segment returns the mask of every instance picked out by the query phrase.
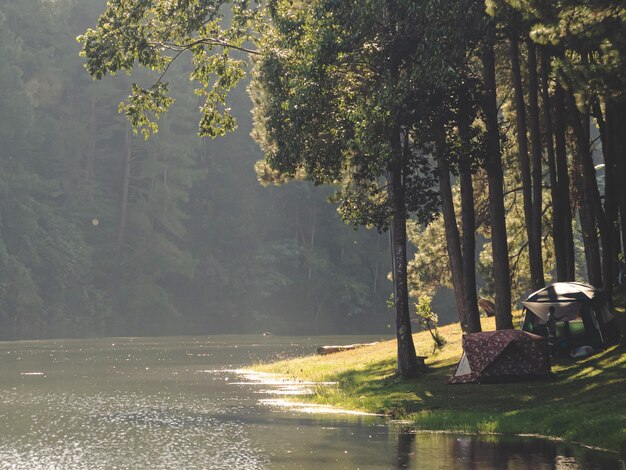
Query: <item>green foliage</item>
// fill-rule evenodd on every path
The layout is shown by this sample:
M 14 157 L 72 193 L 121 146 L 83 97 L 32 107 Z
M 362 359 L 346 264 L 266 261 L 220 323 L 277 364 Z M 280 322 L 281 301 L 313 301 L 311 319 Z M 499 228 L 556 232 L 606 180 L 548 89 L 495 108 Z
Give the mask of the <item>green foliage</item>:
M 243 86 L 234 87 L 246 65 L 232 47 L 226 57 L 222 45 L 188 50 L 203 76 L 222 81 L 205 89 L 210 101 L 223 99 L 231 88 L 227 121 L 211 124 L 218 134 L 238 121 L 240 128 L 225 140 L 197 139 L 196 132 L 197 110 L 208 98 L 193 93 L 199 84 L 188 81 L 194 70 L 180 60 L 166 64 L 168 86 L 150 71 L 133 70 L 133 80 L 161 87 L 154 96 L 143 96 L 151 87 L 139 88 L 124 103 L 137 108 L 135 125 L 144 128 L 154 121 L 153 111 L 161 114 L 158 133 L 146 141 L 127 132 L 128 124 L 118 113 L 117 105 L 133 86 L 125 73 L 103 81 L 90 81 L 74 37 L 96 21 L 105 5 L 98 1 L 7 0 L 1 4 L 0 39 L 0 326 L 0 339 L 70 336 L 203 333 L 256 331 L 295 332 L 373 331 L 389 321 L 381 314 L 388 291 L 388 243 L 375 233 L 356 233 L 341 223 L 334 206 L 323 203 L 330 191 L 302 183 L 279 188 L 258 186 L 253 167 L 261 155 L 250 137 L 249 101 Z M 138 12 L 149 4 L 162 9 L 172 2 L 109 2 L 115 14 L 135 6 Z M 234 31 L 245 15 L 243 3 L 239 20 L 227 11 L 218 23 L 233 32 L 225 40 L 248 33 Z M 130 147 L 125 229 L 120 229 L 126 155 Z M 102 60 L 126 66 L 138 49 L 128 55 L 113 53 Z M 220 2 L 180 2 L 188 19 L 192 9 Z M 115 46 L 135 39 L 110 35 L 105 47 Z M 96 46 L 97 27 L 89 44 Z M 110 28 L 113 15 L 103 20 Z M 126 29 L 127 34 L 148 33 Z M 141 61 L 159 60 L 146 55 Z
M 398 2 L 390 13 L 390 21 L 402 26 L 394 38 L 378 20 L 378 13 L 384 9 L 383 3 L 335 2 L 319 1 L 293 4 L 277 1 L 268 5 L 268 23 L 259 42 L 260 57 L 255 63 L 252 93 L 255 106 L 255 137 L 263 149 L 268 168 L 284 177 L 309 179 L 316 184 L 340 184 L 334 199 L 340 202 L 339 211 L 344 220 L 356 226 L 363 225 L 386 230 L 390 216 L 389 186 L 383 181 L 397 158 L 390 146 L 390 134 L 412 129 L 418 96 L 423 63 L 430 55 L 421 49 L 420 29 L 430 19 L 417 13 L 411 2 Z M 427 158 L 415 145 L 406 145 L 405 152 L 407 210 L 421 220 L 429 220 L 435 211 L 434 177 Z M 272 175 L 264 166 L 260 166 L 264 177 Z M 396 50 L 395 44 L 407 44 L 403 50 Z M 389 54 L 394 55 L 396 63 L 390 65 Z
M 438 329 L 438 317 L 436 313 L 431 310 L 431 297 L 422 294 L 418 299 L 418 301 L 415 305 L 416 314 L 418 318 L 418 321 L 421 327 L 429 332 L 433 341 L 435 349 L 443 347 L 446 342 L 445 338 L 440 333 Z
M 555 60 L 555 66 L 565 82 L 574 88 L 580 95 L 580 99 L 587 105 L 593 95 L 616 97 L 622 96 L 626 87 L 626 37 L 624 33 L 626 25 L 626 8 L 622 3 L 609 0 L 594 0 L 590 1 L 571 0 L 562 2 L 551 2 L 550 8 L 535 9 L 530 11 L 533 24 L 530 33 L 531 38 L 538 43 L 556 47 L 566 52 Z M 528 5 L 518 5 L 522 11 L 527 9 Z
M 556 1 L 544 2 L 521 0 L 491 0 L 486 2 L 487 12 L 494 17 L 503 38 L 497 49 L 498 72 L 497 85 L 501 121 L 506 220 L 512 290 L 512 302 L 515 306 L 531 285 L 525 217 L 522 209 L 521 181 L 516 161 L 518 149 L 515 143 L 515 115 L 513 97 L 511 92 L 510 59 L 506 53 L 508 37 L 520 39 L 522 44 L 529 39 L 547 47 L 546 51 L 552 55 L 551 66 L 556 75 L 550 77 L 549 92 L 553 92 L 554 80 L 558 79 L 561 85 L 574 91 L 581 109 L 590 109 L 595 98 L 604 105 L 621 96 L 626 88 L 624 80 L 624 60 L 625 56 L 624 27 L 625 11 L 623 6 L 611 1 Z M 408 232 L 418 251 L 410 264 L 410 279 L 413 292 L 433 295 L 440 285 L 450 285 L 450 274 L 446 259 L 440 255 L 446 248 L 442 219 L 437 219 L 427 226 L 414 224 Z M 481 288 L 482 295 L 493 296 L 493 261 L 491 255 L 490 221 L 487 212 L 489 201 L 484 172 L 478 172 L 475 178 L 475 209 L 478 233 L 485 241 L 479 252 L 479 270 L 484 282 Z M 548 191 L 544 189 L 541 204 L 545 209 L 542 218 L 543 235 L 542 239 L 543 265 L 547 283 L 555 279 L 554 241 L 551 230 L 553 222 L 552 203 Z M 587 280 L 584 259 L 580 255 L 582 240 L 579 234 L 575 237 L 577 280 Z M 472 150 L 462 149 L 457 155 L 472 155 Z M 523 82 L 528 83 L 527 70 L 523 70 Z M 453 140 L 449 145 L 454 156 L 456 146 Z M 454 25 L 454 16 L 449 16 L 447 24 Z M 480 128 L 482 118 L 479 114 L 475 123 Z M 549 178 L 545 174 L 543 184 L 547 184 Z M 471 65 L 467 75 L 473 77 Z M 480 131 L 476 140 L 480 143 Z
M 191 55 L 192 70 L 188 73 L 189 79 L 198 84 L 195 93 L 204 98 L 204 103 L 200 106 L 201 118 L 199 129 L 200 135 L 213 137 L 223 135 L 235 128 L 236 123 L 226 102 L 229 91 L 234 88 L 245 75 L 246 62 L 235 55 L 234 51 L 247 51 L 244 44 L 252 38 L 251 24 L 258 15 L 258 11 L 245 0 L 235 0 L 228 2 L 213 0 L 186 0 L 181 2 L 157 1 L 114 0 L 107 3 L 106 11 L 100 16 L 95 29 L 89 29 L 76 39 L 83 45 L 82 56 L 86 58 L 86 70 L 97 79 L 121 71 L 129 72 L 138 66 L 158 72 L 150 86 L 144 86 L 134 83 L 128 101 L 120 105 L 120 110 L 125 112 L 135 129 L 141 129 L 146 137 L 158 129 L 156 121 L 163 112 L 167 111 L 172 102 L 167 83 L 162 81 L 171 65 L 183 54 Z
M 511 11 L 515 18 L 524 18 L 521 39 L 529 39 L 551 55 L 550 66 L 554 73 L 554 78 L 564 88 L 574 93 L 578 107 L 584 112 L 592 110 L 595 119 L 601 121 L 607 108 L 623 99 L 626 88 L 626 37 L 624 33 L 626 24 L 626 8 L 622 3 L 609 0 L 553 0 L 546 2 L 523 0 L 493 0 L 489 2 L 497 7 L 491 11 L 497 17 L 500 10 Z M 501 27 L 508 31 L 517 31 L 515 22 L 509 17 L 500 18 Z M 604 135 L 602 143 L 602 147 L 611 147 L 610 136 Z M 604 123 L 596 122 L 599 129 Z
M 168 84 L 158 82 L 148 90 L 142 88 L 135 84 L 132 85 L 132 90 L 127 103 L 122 102 L 119 107 L 119 111 L 123 112 L 127 115 L 134 130 L 140 129 L 147 140 L 151 132 L 154 133 L 158 132 L 158 127 L 156 120 L 165 112 L 169 109 L 174 100 L 168 96 Z
M 0 270 L 0 325 L 9 337 L 75 334 L 132 334 L 150 324 L 150 333 L 223 330 L 236 321 L 251 329 L 293 326 L 350 331 L 355 327 L 388 323 L 377 314 L 388 295 L 388 242 L 377 233 L 340 229 L 339 216 L 353 225 L 387 230 L 391 214 L 388 174 L 402 160 L 407 210 L 414 218 L 408 229 L 419 250 L 411 266 L 413 291 L 431 296 L 449 281 L 441 219 L 437 219 L 436 176 L 432 169 L 434 152 L 456 172 L 459 164 L 469 163 L 476 175 L 476 210 L 480 234 L 489 241 L 486 190 L 482 171 L 484 123 L 478 107 L 482 86 L 478 60 L 484 28 L 484 3 L 467 0 L 338 2 L 270 0 L 263 7 L 246 1 L 190 0 L 112 0 L 105 7 L 97 2 L 6 0 L 0 8 Z M 502 32 L 550 45 L 556 74 L 584 106 L 600 95 L 600 107 L 624 93 L 624 7 L 608 0 L 567 1 L 493 0 L 487 3 Z M 511 116 L 507 62 L 500 47 L 498 84 L 504 143 L 507 222 L 516 298 L 528 284 L 523 219 L 516 188 L 520 180 L 512 161 Z M 254 56 L 253 82 L 254 130 L 241 112 L 250 108 L 244 92 L 248 52 Z M 113 104 L 123 100 L 120 109 L 145 136 L 160 132 L 146 143 L 127 134 Z M 233 131 L 234 140 L 210 143 L 192 138 L 200 109 L 200 135 L 215 137 Z M 261 155 L 246 135 L 252 131 L 266 158 L 256 165 L 256 175 L 267 187 L 259 188 L 251 166 Z M 481 255 L 487 294 L 492 280 L 488 245 Z M 82 67 L 83 59 L 92 78 L 132 71 L 134 84 L 123 73 L 105 82 L 90 82 Z M 553 268 L 549 237 L 544 237 L 545 272 Z M 468 135 L 461 139 L 457 121 L 461 115 L 468 119 Z M 550 227 L 551 211 L 546 210 L 543 227 Z M 285 186 L 275 187 L 290 180 L 310 180 Z M 394 148 L 392 136 L 404 139 Z M 83 57 L 74 38 L 79 34 Z

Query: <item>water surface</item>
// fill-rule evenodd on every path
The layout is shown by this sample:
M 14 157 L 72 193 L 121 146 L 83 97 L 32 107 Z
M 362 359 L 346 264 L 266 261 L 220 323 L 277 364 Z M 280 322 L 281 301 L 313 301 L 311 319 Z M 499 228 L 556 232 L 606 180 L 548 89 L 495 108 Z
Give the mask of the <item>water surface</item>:
M 290 388 L 251 382 L 237 370 L 258 361 L 313 352 L 316 346 L 376 340 L 370 337 L 295 338 L 252 336 L 219 336 L 215 337 L 135 338 L 9 342 L 0 344 L 0 468 L 23 469 L 194 469 L 373 469 L 396 468 L 453 469 L 574 469 L 578 468 L 619 469 L 625 468 L 614 455 L 585 450 L 579 447 L 532 439 L 483 438 L 458 435 L 408 432 L 378 417 L 306 412 L 272 406 L 270 400 L 282 397 L 279 393 L 289 393 Z

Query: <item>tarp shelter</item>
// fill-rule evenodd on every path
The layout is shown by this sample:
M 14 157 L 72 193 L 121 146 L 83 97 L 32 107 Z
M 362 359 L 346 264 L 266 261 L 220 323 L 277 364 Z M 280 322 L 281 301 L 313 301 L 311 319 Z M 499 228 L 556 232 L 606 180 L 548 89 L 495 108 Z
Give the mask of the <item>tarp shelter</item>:
M 518 330 L 501 330 L 497 331 L 465 334 L 462 340 L 463 354 L 453 376 L 448 382 L 452 384 L 463 383 L 481 383 L 515 381 L 545 378 L 550 375 L 550 368 L 548 342 L 546 338 Z
M 549 315 L 554 323 L 557 350 L 569 350 L 582 346 L 591 346 L 596 349 L 601 349 L 607 344 L 617 339 L 618 330 L 614 323 L 613 317 L 605 303 L 601 302 L 599 290 L 587 284 L 575 282 L 558 282 L 541 289 L 529 295 L 527 299 L 523 302 L 525 315 L 522 330 L 549 337 L 548 321 Z

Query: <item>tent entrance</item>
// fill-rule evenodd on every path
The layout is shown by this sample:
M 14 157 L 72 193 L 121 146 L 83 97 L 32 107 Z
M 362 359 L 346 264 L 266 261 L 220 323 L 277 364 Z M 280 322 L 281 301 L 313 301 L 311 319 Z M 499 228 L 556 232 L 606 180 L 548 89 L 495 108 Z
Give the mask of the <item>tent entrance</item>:
M 522 330 L 546 337 L 553 337 L 552 352 L 565 352 L 583 346 L 589 346 L 598 351 L 603 348 L 614 339 L 616 329 L 611 326 L 613 318 L 606 306 L 602 304 L 598 290 L 591 286 L 585 284 L 573 282 L 560 282 L 548 286 L 533 293 L 523 302 L 525 315 Z

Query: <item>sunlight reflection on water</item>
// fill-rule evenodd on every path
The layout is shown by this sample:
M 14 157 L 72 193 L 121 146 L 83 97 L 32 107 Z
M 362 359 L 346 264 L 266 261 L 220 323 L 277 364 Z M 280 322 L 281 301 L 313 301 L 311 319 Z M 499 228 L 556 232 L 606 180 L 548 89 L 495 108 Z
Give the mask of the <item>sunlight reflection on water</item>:
M 491 441 L 468 436 L 407 433 L 375 416 L 350 416 L 335 409 L 308 404 L 287 402 L 282 398 L 310 392 L 316 383 L 287 381 L 238 369 L 251 362 L 313 351 L 319 343 L 338 344 L 342 338 L 322 339 L 260 338 L 253 337 L 170 338 L 124 338 L 82 341 L 48 341 L 0 343 L 0 469 L 193 469 L 283 469 L 478 468 L 484 469 L 517 468 L 574 468 L 582 462 L 585 468 L 623 468 L 615 458 L 593 456 L 540 440 Z M 355 342 L 355 338 L 344 338 L 345 343 Z

